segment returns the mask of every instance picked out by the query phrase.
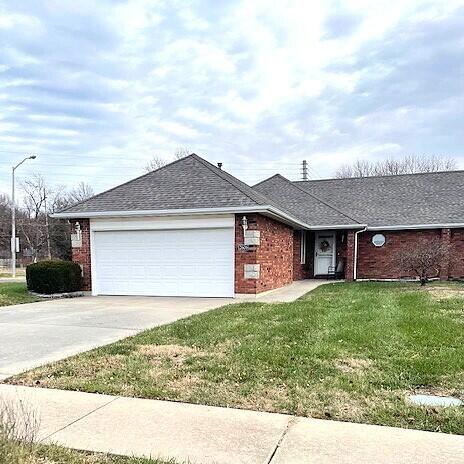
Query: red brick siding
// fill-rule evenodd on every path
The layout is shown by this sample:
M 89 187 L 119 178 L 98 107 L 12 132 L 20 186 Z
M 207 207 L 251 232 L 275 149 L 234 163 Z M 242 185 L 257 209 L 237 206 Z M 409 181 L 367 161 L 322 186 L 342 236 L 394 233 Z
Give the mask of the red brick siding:
M 243 293 L 245 294 L 256 293 L 257 284 L 257 280 L 253 279 L 244 279 L 244 264 L 257 264 L 257 246 L 251 246 L 249 251 L 242 251 L 238 248 L 244 243 L 244 232 L 241 223 L 243 215 L 236 215 L 235 220 L 235 293 Z M 256 230 L 257 228 L 256 215 L 247 215 L 248 225 L 250 230 Z
M 349 229 L 346 236 L 346 247 L 345 260 L 346 258 L 345 267 L 345 279 L 350 282 L 354 280 L 354 257 L 355 235 L 355 231 Z M 359 267 L 358 269 L 358 279 L 359 277 Z M 358 262 L 359 264 L 359 259 Z
M 358 250 L 358 266 L 357 279 L 396 279 L 404 277 L 412 277 L 399 268 L 395 261 L 398 254 L 403 250 L 407 250 L 416 243 L 422 241 L 428 241 L 441 236 L 441 229 L 434 230 L 414 230 L 392 231 L 371 231 L 360 233 L 358 236 L 359 241 Z M 372 243 L 372 237 L 377 233 L 382 233 L 387 238 L 383 247 L 375 247 Z
M 281 287 L 293 282 L 293 228 L 267 217 L 257 214 L 253 215 L 247 214 L 247 218 L 250 231 L 254 229 L 260 231 L 260 245 L 252 248 L 248 251 L 240 251 L 239 247 L 243 242 L 243 229 L 241 225 L 242 215 L 236 215 L 235 240 L 235 293 L 258 293 Z M 244 264 L 260 264 L 260 279 L 244 279 Z
M 306 260 L 305 264 L 301 264 L 301 230 L 294 230 L 293 239 L 293 280 L 301 280 L 313 277 L 314 249 L 314 234 L 306 230 Z
M 449 272 L 449 277 L 456 279 L 464 279 L 464 229 L 452 229 L 450 236 L 450 249 Z
M 260 266 L 260 277 L 257 283 L 257 293 L 285 286 L 293 281 L 293 230 L 291 227 L 264 216 L 257 215 L 258 228 L 261 232 L 260 244 L 257 248 L 257 259 Z
M 344 265 L 344 272 L 346 272 L 347 260 L 347 231 L 342 230 L 340 231 L 336 231 L 336 265 L 337 267 L 341 261 Z
M 71 220 L 73 225 L 78 221 L 81 227 L 82 235 L 82 246 L 79 248 L 72 248 L 72 260 L 80 264 L 83 272 L 83 286 L 82 290 L 87 291 L 91 291 L 91 265 L 90 242 L 90 226 L 89 219 L 79 219 L 75 220 Z
M 442 281 L 448 279 L 450 270 L 450 250 L 449 248 L 451 244 L 451 231 L 448 227 L 441 230 L 441 239 L 442 243 L 448 247 L 443 258 L 442 262 L 440 266 L 439 277 Z

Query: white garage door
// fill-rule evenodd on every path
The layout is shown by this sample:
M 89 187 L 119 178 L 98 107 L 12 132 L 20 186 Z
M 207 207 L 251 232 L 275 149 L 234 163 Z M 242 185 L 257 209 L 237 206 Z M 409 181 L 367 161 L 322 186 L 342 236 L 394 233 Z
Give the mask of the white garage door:
M 216 229 L 198 229 L 118 231 L 95 231 L 93 240 L 94 278 L 95 293 L 106 295 L 132 295 L 230 297 L 234 295 L 234 236 L 233 228 L 218 228 Z

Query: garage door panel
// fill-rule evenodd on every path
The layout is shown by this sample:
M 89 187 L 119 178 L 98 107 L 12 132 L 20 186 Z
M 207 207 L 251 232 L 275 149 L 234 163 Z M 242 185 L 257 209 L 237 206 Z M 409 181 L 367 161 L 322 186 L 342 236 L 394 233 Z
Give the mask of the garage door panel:
M 94 231 L 94 276 L 96 292 L 100 294 L 180 296 L 233 296 L 234 263 L 233 248 L 234 235 L 232 228 L 215 229 L 114 231 Z

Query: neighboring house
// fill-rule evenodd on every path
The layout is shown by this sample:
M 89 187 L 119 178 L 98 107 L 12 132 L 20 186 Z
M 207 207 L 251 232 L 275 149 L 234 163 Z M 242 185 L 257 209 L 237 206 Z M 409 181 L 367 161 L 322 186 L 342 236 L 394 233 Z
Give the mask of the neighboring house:
M 394 262 L 397 255 L 417 242 L 439 237 L 451 246 L 450 256 L 444 260 L 439 271 L 439 278 L 464 278 L 464 172 L 455 172 L 294 182 L 277 175 L 251 187 L 193 153 L 187 157 L 63 210 L 53 216 L 70 219 L 74 226 L 73 259 L 82 265 L 86 290 L 92 290 L 93 294 L 231 297 L 237 294 L 253 294 L 281 287 L 299 279 L 330 276 L 335 273 L 349 281 L 357 279 L 394 279 L 406 277 Z

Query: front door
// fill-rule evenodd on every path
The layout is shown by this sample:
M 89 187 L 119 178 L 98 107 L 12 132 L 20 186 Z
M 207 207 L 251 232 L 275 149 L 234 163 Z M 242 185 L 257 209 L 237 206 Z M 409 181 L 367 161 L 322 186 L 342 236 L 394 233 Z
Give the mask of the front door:
M 330 267 L 334 268 L 335 264 L 335 233 L 328 233 L 320 232 L 315 234 L 315 275 L 325 275 L 329 274 L 329 269 Z

